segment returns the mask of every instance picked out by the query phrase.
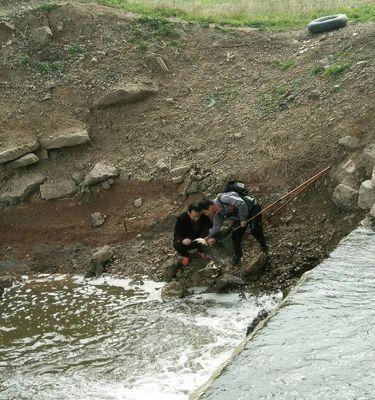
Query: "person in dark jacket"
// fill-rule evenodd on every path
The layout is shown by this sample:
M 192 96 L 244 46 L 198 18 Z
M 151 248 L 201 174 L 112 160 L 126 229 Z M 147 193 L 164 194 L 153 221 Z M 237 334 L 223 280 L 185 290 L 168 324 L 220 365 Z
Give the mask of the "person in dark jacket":
M 194 249 L 198 250 L 198 255 L 203 258 L 205 258 L 202 245 L 194 241 L 194 239 L 207 237 L 209 230 L 212 226 L 211 219 L 200 212 L 197 205 L 192 204 L 188 207 L 188 211 L 181 214 L 177 219 L 174 232 L 174 248 L 183 258 L 182 262 L 183 266 L 188 266 L 190 262 L 190 251 Z
M 249 224 L 251 233 L 258 241 L 264 253 L 268 254 L 268 247 L 264 236 L 261 215 L 256 216 L 262 210 L 254 197 L 250 195 L 241 197 L 235 192 L 226 192 L 218 195 L 215 200 L 206 200 L 201 202 L 198 207 L 205 215 L 211 218 L 213 222 L 213 226 L 210 230 L 207 238 L 208 244 L 214 244 L 216 235 L 218 234 L 225 219 L 230 219 L 235 222 L 232 236 L 233 240 L 234 248 L 235 253 L 231 264 L 235 265 L 239 263 L 242 257 L 242 239 Z M 254 216 L 256 217 L 249 222 L 249 220 Z

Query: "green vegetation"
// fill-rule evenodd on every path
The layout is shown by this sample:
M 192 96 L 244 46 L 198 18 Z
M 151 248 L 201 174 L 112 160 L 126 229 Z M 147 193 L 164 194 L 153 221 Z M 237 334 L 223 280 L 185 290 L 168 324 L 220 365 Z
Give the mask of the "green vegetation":
M 24 55 L 21 59 L 20 64 L 26 67 L 29 67 L 36 70 L 37 71 L 42 74 L 48 74 L 56 71 L 61 69 L 62 65 L 61 62 L 57 61 L 49 62 L 40 62 L 33 59 L 29 56 L 28 55 Z
M 57 4 L 53 3 L 42 3 L 44 4 L 40 4 L 35 7 L 35 10 L 38 10 L 44 12 L 49 12 L 57 8 L 58 6 Z
M 236 26 L 246 26 L 264 29 L 273 29 L 280 30 L 288 28 L 297 28 L 305 26 L 309 21 L 323 15 L 338 13 L 346 13 L 350 19 L 356 22 L 362 22 L 375 21 L 375 3 L 371 0 L 286 0 L 282 1 L 278 0 L 162 0 L 96 0 L 96 2 L 109 6 L 121 8 L 127 11 L 139 13 L 147 19 L 157 19 L 171 17 L 178 17 L 188 21 L 198 22 L 205 26 L 211 23 Z M 155 30 L 160 32 L 162 37 L 170 34 L 169 28 L 156 26 Z
M 285 60 L 276 62 L 276 66 L 282 70 L 286 70 L 295 65 L 296 63 L 296 61 L 292 59 L 289 59 Z
M 344 63 L 346 64 L 335 64 L 326 68 L 322 74 L 322 75 L 336 78 L 337 77 L 339 76 L 350 67 L 350 64 L 348 63 Z
M 82 48 L 78 45 L 76 45 L 69 47 L 68 50 L 69 55 L 74 56 L 75 56 L 84 52 L 84 49 Z

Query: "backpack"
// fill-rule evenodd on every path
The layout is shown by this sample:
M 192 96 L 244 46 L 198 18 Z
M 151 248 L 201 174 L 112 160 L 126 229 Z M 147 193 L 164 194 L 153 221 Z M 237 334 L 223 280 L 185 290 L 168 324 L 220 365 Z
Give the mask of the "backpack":
M 229 181 L 227 185 L 223 192 L 235 192 L 241 197 L 249 196 L 250 195 L 248 190 L 245 188 L 245 184 L 243 182 L 239 181 Z

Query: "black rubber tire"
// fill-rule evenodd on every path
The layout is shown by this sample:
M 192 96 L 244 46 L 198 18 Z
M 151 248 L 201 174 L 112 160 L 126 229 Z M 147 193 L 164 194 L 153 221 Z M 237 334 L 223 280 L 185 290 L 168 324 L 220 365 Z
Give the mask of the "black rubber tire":
M 313 34 L 317 33 L 321 33 L 337 29 L 342 28 L 346 26 L 348 21 L 348 17 L 344 14 L 337 14 L 339 15 L 334 15 L 322 17 L 312 21 L 308 25 L 308 30 Z

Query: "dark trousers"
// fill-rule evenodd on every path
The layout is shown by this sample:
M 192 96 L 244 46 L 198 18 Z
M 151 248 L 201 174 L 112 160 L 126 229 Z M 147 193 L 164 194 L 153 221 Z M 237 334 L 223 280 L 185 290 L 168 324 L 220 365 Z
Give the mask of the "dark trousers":
M 197 252 L 203 252 L 203 248 L 202 245 L 196 242 L 193 242 L 189 245 L 185 245 L 179 242 L 174 242 L 174 247 L 178 254 L 179 254 L 184 257 L 189 257 L 189 251 L 196 249 L 199 251 Z
M 239 227 L 234 231 L 232 235 L 234 247 L 235 255 L 242 255 L 242 240 L 248 226 L 250 227 L 250 232 L 256 239 L 259 243 L 263 252 L 268 253 L 268 247 L 264 235 L 262 221 L 262 215 L 260 215 L 248 223 L 245 227 Z M 261 210 L 260 206 L 256 206 L 251 215 L 256 215 Z M 251 218 L 250 214 L 249 218 Z

